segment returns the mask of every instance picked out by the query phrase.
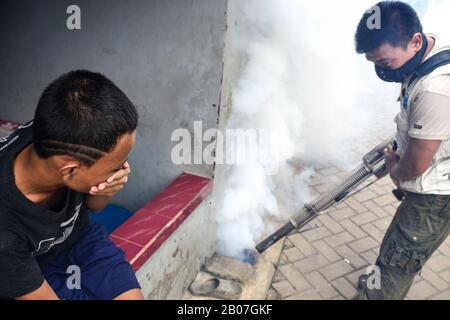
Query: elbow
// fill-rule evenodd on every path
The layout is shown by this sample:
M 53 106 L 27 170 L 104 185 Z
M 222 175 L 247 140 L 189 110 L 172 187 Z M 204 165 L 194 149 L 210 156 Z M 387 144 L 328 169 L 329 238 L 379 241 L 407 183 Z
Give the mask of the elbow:
M 103 207 L 92 205 L 94 204 L 88 203 L 84 203 L 84 206 L 89 212 L 94 213 L 100 213 L 102 211 Z
M 92 207 L 86 206 L 86 207 L 90 212 L 95 213 L 100 213 L 102 211 L 103 207 Z

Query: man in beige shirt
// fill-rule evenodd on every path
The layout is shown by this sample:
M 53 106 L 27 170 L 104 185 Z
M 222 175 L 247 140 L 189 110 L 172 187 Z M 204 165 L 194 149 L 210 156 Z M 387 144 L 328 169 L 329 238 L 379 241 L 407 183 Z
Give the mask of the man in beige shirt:
M 396 139 L 398 146 L 397 150 L 386 150 L 386 166 L 394 183 L 405 192 L 406 196 L 396 213 L 384 237 L 376 263 L 381 273 L 380 286 L 374 286 L 369 283 L 370 277 L 364 276 L 360 278 L 359 292 L 353 299 L 403 299 L 407 294 L 415 277 L 429 258 L 448 236 L 450 232 L 450 65 L 445 61 L 425 74 L 418 71 L 433 63 L 450 49 L 437 36 L 430 34 L 424 35 L 420 20 L 412 7 L 400 1 L 382 1 L 376 5 L 381 20 L 380 27 L 374 28 L 370 21 L 373 17 L 373 10 L 365 13 L 359 23 L 355 38 L 357 52 L 365 54 L 367 59 L 375 64 L 376 74 L 384 81 L 401 83 L 400 112 L 396 117 L 397 131 Z

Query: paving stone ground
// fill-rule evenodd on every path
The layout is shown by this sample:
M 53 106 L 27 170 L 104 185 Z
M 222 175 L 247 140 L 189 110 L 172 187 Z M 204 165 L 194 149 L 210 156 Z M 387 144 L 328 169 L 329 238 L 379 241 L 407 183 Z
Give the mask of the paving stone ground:
M 378 181 L 366 189 L 329 210 L 309 224 L 317 228 L 301 233 L 295 233 L 286 238 L 284 246 L 268 296 L 272 299 L 350 299 L 356 292 L 356 286 L 359 276 L 366 272 L 366 268 L 374 263 L 377 257 L 381 241 L 400 202 L 392 194 L 393 184 L 388 176 Z M 450 236 L 430 259 L 415 280 L 414 284 L 408 294 L 407 299 L 450 299 Z M 342 179 L 347 172 L 337 166 L 325 165 L 316 169 L 310 185 L 313 194 L 319 195 Z M 358 144 L 358 151 L 361 156 L 390 135 L 394 129 L 391 118 L 379 122 L 383 125 L 374 128 L 366 142 Z

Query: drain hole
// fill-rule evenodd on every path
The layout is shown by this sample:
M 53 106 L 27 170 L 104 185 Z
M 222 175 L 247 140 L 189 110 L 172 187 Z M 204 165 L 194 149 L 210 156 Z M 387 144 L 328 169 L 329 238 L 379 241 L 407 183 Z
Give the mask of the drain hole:
M 243 252 L 243 256 L 241 260 L 245 263 L 252 265 L 254 265 L 257 261 L 258 254 L 255 250 L 245 249 Z

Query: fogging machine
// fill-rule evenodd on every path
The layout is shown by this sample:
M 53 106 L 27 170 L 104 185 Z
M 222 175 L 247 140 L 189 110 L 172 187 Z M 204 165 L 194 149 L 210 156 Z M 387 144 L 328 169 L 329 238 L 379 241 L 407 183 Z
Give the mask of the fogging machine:
M 385 163 L 385 155 L 384 150 L 389 147 L 397 151 L 397 144 L 394 139 L 394 135 L 387 139 L 378 145 L 363 157 L 362 164 L 356 168 L 336 187 L 316 198 L 312 202 L 305 204 L 301 210 L 290 218 L 289 222 L 283 226 L 256 246 L 256 250 L 261 253 L 290 233 L 295 229 L 299 230 L 306 225 L 312 220 L 316 218 L 319 214 L 334 205 L 353 195 L 349 193 L 371 177 L 375 176 L 377 181 L 388 174 Z M 404 194 L 401 190 L 397 189 L 392 191 L 399 201 L 403 200 Z

